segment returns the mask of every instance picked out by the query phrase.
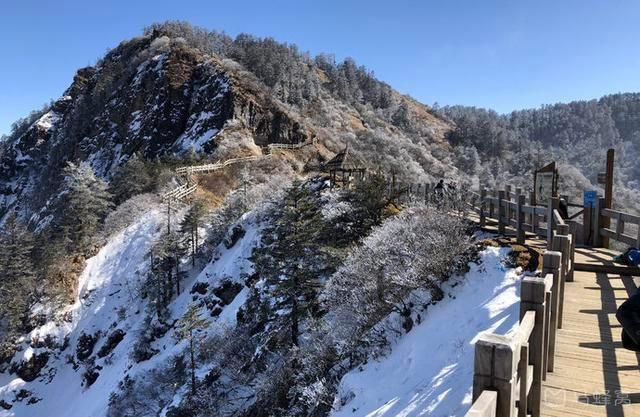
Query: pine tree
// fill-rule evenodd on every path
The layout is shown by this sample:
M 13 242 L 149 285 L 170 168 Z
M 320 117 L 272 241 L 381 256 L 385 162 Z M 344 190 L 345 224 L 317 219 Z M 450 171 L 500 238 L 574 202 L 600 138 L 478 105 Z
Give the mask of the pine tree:
M 70 301 L 75 291 L 75 278 L 69 269 L 69 265 L 72 261 L 67 250 L 65 239 L 53 227 L 47 227 L 36 236 L 33 257 L 38 278 L 42 283 L 43 291 L 43 295 L 53 299 L 59 297 L 64 301 Z
M 21 326 L 27 312 L 35 298 L 35 276 L 32 262 L 33 240 L 31 234 L 20 221 L 14 212 L 9 217 L 4 226 L 0 231 L 0 322 L 6 325 L 4 331 L 0 331 L 1 338 L 11 337 Z M 5 340 L 1 340 L 4 345 Z
M 114 200 L 118 204 L 134 196 L 148 191 L 152 188 L 153 180 L 145 163 L 134 153 L 125 164 L 121 166 L 110 185 L 111 192 L 114 196 Z
M 366 234 L 372 227 L 380 224 L 382 220 L 383 209 L 388 204 L 387 191 L 387 181 L 383 174 L 374 173 L 373 174 L 357 182 L 354 188 L 349 191 L 347 198 L 354 206 L 353 212 L 351 214 L 355 221 L 355 233 L 358 233 L 358 237 Z
M 192 303 L 182 318 L 180 318 L 176 324 L 175 338 L 179 341 L 183 340 L 187 340 L 189 344 L 190 365 L 191 375 L 191 391 L 192 395 L 196 395 L 196 378 L 195 374 L 196 366 L 195 356 L 196 344 L 198 341 L 198 337 L 197 333 L 201 330 L 206 329 L 210 323 L 207 319 L 200 317 L 200 313 L 198 307 Z
M 62 215 L 60 222 L 61 230 L 67 241 L 67 246 L 73 251 L 78 250 L 82 251 L 88 248 L 97 231 L 99 226 L 111 207 L 111 195 L 108 191 L 108 183 L 96 176 L 92 168 L 86 164 L 80 165 L 69 163 L 64 171 L 65 181 Z
M 206 213 L 206 207 L 202 201 L 197 201 L 190 207 L 181 224 L 181 232 L 186 235 L 189 245 L 191 249 L 192 265 L 195 266 L 195 261 L 197 249 L 199 246 L 199 235 L 198 228 L 202 225 L 203 219 Z
M 186 253 L 180 234 L 174 230 L 173 232 L 164 234 L 160 240 L 154 247 L 152 252 L 153 264 L 153 270 L 152 272 L 159 281 L 157 282 L 162 282 L 162 289 L 164 303 L 167 304 L 174 293 L 174 284 L 176 293 L 180 294 L 181 290 L 180 283 L 184 273 L 180 271 L 180 260 Z
M 297 346 L 299 341 L 300 323 L 305 316 L 317 310 L 317 293 L 320 283 L 320 279 L 328 264 L 328 257 L 323 247 L 324 227 L 323 219 L 319 210 L 320 204 L 317 197 L 306 187 L 296 181 L 285 197 L 284 204 L 277 213 L 276 218 L 263 234 L 263 245 L 254 252 L 257 271 L 260 275 L 264 276 L 273 292 L 273 296 L 276 301 L 276 308 L 283 312 L 283 317 L 289 322 L 291 343 Z

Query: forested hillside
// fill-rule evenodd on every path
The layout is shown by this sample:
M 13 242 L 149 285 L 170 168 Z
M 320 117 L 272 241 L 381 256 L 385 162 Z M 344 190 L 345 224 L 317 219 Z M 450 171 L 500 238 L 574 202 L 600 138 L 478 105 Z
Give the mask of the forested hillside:
M 177 21 L 148 26 L 140 36 L 120 43 L 91 66 L 79 70 L 63 96 L 14 124 L 11 133 L 0 141 L 0 417 L 92 417 L 299 416 L 358 415 L 392 407 L 408 415 L 457 413 L 469 404 L 471 345 L 478 332 L 499 327 L 506 331 L 516 322 L 516 284 L 524 272 L 507 259 L 508 250 L 480 243 L 473 226 L 459 215 L 454 197 L 431 207 L 418 198 L 399 200 L 389 185 L 432 182 L 444 177 L 453 190 L 510 183 L 528 188 L 535 168 L 554 159 L 561 161 L 562 188 L 591 188 L 609 145 L 618 150 L 617 185 L 629 206 L 638 203 L 640 172 L 632 152 L 639 143 L 640 96 L 630 94 L 501 115 L 486 110 L 458 107 L 434 109 L 401 94 L 350 59 L 339 62 L 329 55 L 312 56 L 291 45 L 243 34 L 234 38 Z M 325 164 L 347 147 L 357 172 L 366 168 L 369 175 L 346 184 L 332 182 Z M 464 335 L 453 341 L 430 317 L 474 315 L 458 328 Z M 365 377 L 381 379 L 380 369 L 396 369 L 394 391 L 371 390 Z M 188 198 L 174 198 L 170 191 L 197 184 Z M 414 354 L 422 364 L 432 354 L 437 360 L 427 369 L 413 365 Z M 204 173 L 186 167 L 210 163 L 220 169 Z M 469 314 L 465 302 L 480 305 Z
M 47 413 L 63 416 L 230 415 L 327 415 L 331 410 L 341 376 L 373 354 L 385 351 L 393 339 L 412 328 L 428 305 L 443 299 L 442 287 L 452 274 L 465 269 L 475 250 L 462 221 L 423 207 L 403 207 L 388 200 L 386 176 L 419 183 L 457 175 L 444 134 L 452 126 L 428 107 L 400 94 L 349 59 L 338 63 L 330 56 L 312 57 L 293 46 L 245 35 L 232 38 L 177 21 L 149 26 L 141 36 L 121 43 L 90 67 L 80 69 L 61 98 L 15 123 L 11 133 L 0 142 L 0 269 L 0 416 L 37 416 Z M 374 175 L 349 189 L 331 188 L 322 165 L 345 147 Z M 248 162 L 197 177 L 198 191 L 184 202 L 161 197 L 185 180 L 174 170 L 181 166 L 228 160 L 248 156 Z M 270 145 L 307 144 L 299 148 L 279 151 Z M 371 268 L 372 258 L 399 269 Z M 370 276 L 369 285 L 363 285 L 362 274 Z M 398 234 L 406 237 L 391 245 Z
M 637 157 L 637 151 L 640 146 L 640 93 L 608 95 L 598 100 L 582 101 L 544 106 L 538 109 L 516 111 L 506 115 L 500 115 L 490 110 L 458 106 L 440 108 L 439 113 L 450 119 L 457 127 L 446 135 L 451 144 L 458 148 L 452 153 L 458 156 L 457 166 L 472 175 L 478 175 L 482 183 L 495 184 L 518 182 L 519 176 L 527 181 L 519 185 L 531 187 L 532 170 L 553 160 L 561 162 L 561 192 L 580 191 L 586 188 L 596 189 L 602 186 L 596 184 L 597 172 L 603 172 L 607 149 L 613 147 L 616 151 L 616 192 L 619 196 L 617 204 L 637 211 L 640 189 L 640 164 Z

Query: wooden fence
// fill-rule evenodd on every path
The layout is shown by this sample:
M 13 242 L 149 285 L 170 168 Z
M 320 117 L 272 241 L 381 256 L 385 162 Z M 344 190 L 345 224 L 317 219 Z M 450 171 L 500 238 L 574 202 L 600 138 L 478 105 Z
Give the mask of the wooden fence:
M 249 162 L 271 157 L 273 150 L 277 149 L 284 150 L 296 150 L 308 146 L 314 145 L 318 142 L 316 137 L 311 140 L 296 144 L 273 143 L 266 146 L 267 155 L 260 155 L 227 159 L 227 160 L 215 163 L 180 167 L 175 170 L 175 173 L 182 177 L 185 177 L 185 182 L 167 193 L 163 194 L 162 199 L 166 202 L 179 200 L 193 193 L 197 188 L 197 183 L 193 175 L 197 173 L 210 173 L 222 169 L 231 165 Z
M 542 384 L 548 372 L 553 372 L 557 329 L 562 327 L 563 304 L 565 281 L 573 281 L 575 241 L 571 226 L 565 222 L 558 210 L 558 199 L 552 199 L 546 208 L 525 203 L 525 197 L 519 190 L 511 197 L 508 190 L 495 191 L 490 195 L 483 189 L 478 193 L 472 193 L 468 203 L 469 208 L 479 214 L 481 224 L 496 223 L 501 234 L 506 232 L 507 228 L 513 229 L 519 242 L 524 243 L 525 233 L 529 232 L 547 239 L 547 247 L 543 254 L 543 268 L 539 277 L 525 277 L 521 283 L 520 322 L 516 330 L 507 335 L 485 333 L 479 336 L 475 346 L 473 389 L 473 403 L 466 417 L 509 417 L 540 416 L 542 393 Z
M 210 173 L 222 169 L 231 165 L 244 163 L 258 160 L 272 156 L 269 154 L 267 155 L 263 155 L 233 158 L 220 162 L 209 164 L 205 164 L 192 166 L 178 167 L 175 171 L 180 177 L 184 177 L 184 183 L 164 194 L 163 193 L 162 199 L 166 202 L 174 200 L 179 200 L 193 193 L 197 188 L 197 183 L 193 175 L 197 173 Z
M 633 247 L 640 248 L 640 216 L 630 214 L 615 210 L 604 208 L 604 199 L 602 197 L 596 201 L 596 205 L 593 211 L 593 230 L 598 230 L 598 234 L 594 234 L 593 246 L 597 247 L 603 245 L 603 238 L 615 240 L 629 246 Z M 605 222 L 602 221 L 605 217 L 615 221 L 615 228 L 604 227 Z M 625 228 L 629 224 L 635 225 L 635 235 L 631 235 L 627 234 Z

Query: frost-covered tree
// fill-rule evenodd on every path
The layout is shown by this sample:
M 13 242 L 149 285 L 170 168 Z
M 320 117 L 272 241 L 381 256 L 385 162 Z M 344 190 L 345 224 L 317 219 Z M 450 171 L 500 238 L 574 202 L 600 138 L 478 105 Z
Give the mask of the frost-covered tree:
M 35 299 L 35 275 L 32 261 L 33 241 L 32 235 L 20 221 L 15 213 L 12 213 L 0 231 L 0 350 L 3 350 L 10 338 L 14 337 L 16 333 L 24 323 L 25 316 L 31 304 Z
M 470 246 L 470 240 L 465 232 L 462 220 L 431 208 L 421 206 L 408 209 L 374 229 L 350 255 L 327 283 L 323 296 L 327 310 L 335 314 L 338 329 L 348 334 L 348 338 L 356 337 L 369 329 L 392 311 L 407 315 L 407 298 L 414 290 L 422 290 L 431 294 L 431 299 L 438 301 L 442 296 L 441 284 L 459 266 Z
M 175 338 L 179 341 L 186 340 L 188 343 L 188 348 L 190 361 L 191 391 L 192 395 L 195 395 L 197 386 L 196 385 L 196 346 L 201 339 L 198 333 L 208 327 L 210 323 L 207 319 L 201 317 L 199 308 L 192 303 L 188 308 L 186 313 L 180 318 L 176 324 Z
M 64 171 L 63 193 L 60 221 L 60 228 L 67 241 L 67 246 L 73 251 L 78 250 L 82 251 L 87 249 L 98 230 L 99 226 L 111 208 L 111 195 L 108 190 L 108 184 L 102 179 L 96 176 L 92 168 L 86 164 L 77 165 L 70 162 Z
M 277 208 L 273 219 L 263 233 L 262 245 L 254 252 L 254 256 L 257 273 L 265 278 L 271 289 L 275 306 L 281 316 L 286 318 L 290 329 L 290 340 L 293 345 L 298 345 L 301 321 L 317 308 L 317 293 L 322 275 L 327 267 L 328 257 L 324 249 L 323 219 L 319 209 L 320 205 L 317 195 L 307 185 L 296 182 L 288 191 L 281 206 Z
M 203 223 L 203 219 L 207 212 L 204 202 L 198 200 L 190 207 L 181 224 L 181 231 L 186 237 L 186 239 L 191 250 L 192 265 L 195 266 L 196 253 L 199 246 L 199 229 Z
M 118 171 L 111 182 L 110 187 L 116 203 L 120 203 L 136 195 L 150 191 L 153 185 L 153 180 L 148 166 L 134 153 Z

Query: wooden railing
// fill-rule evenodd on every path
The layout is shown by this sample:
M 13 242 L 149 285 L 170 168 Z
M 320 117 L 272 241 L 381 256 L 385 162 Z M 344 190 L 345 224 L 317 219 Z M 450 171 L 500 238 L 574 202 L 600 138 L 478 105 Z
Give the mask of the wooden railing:
M 481 225 L 493 221 L 497 223 L 500 233 L 505 233 L 507 227 L 515 229 L 517 240 L 523 244 L 526 231 L 547 239 L 547 248 L 543 254 L 543 266 L 540 277 L 525 277 L 521 282 L 520 321 L 518 327 L 508 335 L 485 333 L 480 335 L 475 347 L 473 387 L 473 404 L 465 416 L 470 417 L 492 416 L 507 417 L 540 416 L 542 396 L 542 383 L 546 378 L 548 372 L 553 372 L 555 360 L 556 330 L 562 327 L 563 306 L 565 282 L 573 280 L 575 240 L 570 227 L 558 212 L 558 199 L 552 199 L 546 207 L 525 204 L 524 195 L 516 191 L 515 201 L 511 201 L 506 191 L 495 191 L 493 196 L 487 196 L 486 190 L 481 190 L 469 199 L 469 207 L 480 215 Z
M 236 164 L 259 160 L 260 159 L 267 158 L 271 155 L 259 155 L 255 156 L 251 156 L 245 157 L 233 158 L 220 162 L 210 164 L 206 164 L 194 166 L 189 166 L 177 168 L 175 171 L 178 174 L 185 174 L 187 175 L 197 173 L 204 173 L 216 171 L 224 168 L 231 165 Z
M 600 231 L 594 237 L 593 246 L 599 247 L 603 244 L 603 237 L 621 242 L 626 245 L 633 247 L 640 248 L 640 216 L 630 214 L 615 210 L 604 208 L 603 199 L 599 199 L 596 204 L 593 218 L 594 230 Z M 603 227 L 602 217 L 605 217 L 615 220 L 615 229 Z M 627 224 L 635 225 L 636 231 L 635 235 L 630 235 L 624 232 Z
M 167 202 L 181 199 L 193 193 L 197 188 L 197 183 L 193 175 L 197 173 L 210 173 L 222 169 L 231 165 L 249 162 L 271 157 L 273 149 L 288 149 L 295 150 L 308 146 L 317 144 L 317 137 L 310 140 L 296 144 L 273 143 L 266 146 L 267 155 L 261 155 L 233 158 L 223 161 L 214 163 L 191 166 L 180 167 L 175 170 L 176 174 L 182 177 L 186 177 L 186 182 L 180 185 L 174 189 L 162 195 L 163 201 Z
M 286 149 L 293 150 L 300 149 L 307 146 L 315 145 L 317 142 L 317 138 L 314 137 L 313 139 L 300 143 L 294 144 L 276 143 L 268 144 L 267 147 L 269 153 L 274 149 Z

